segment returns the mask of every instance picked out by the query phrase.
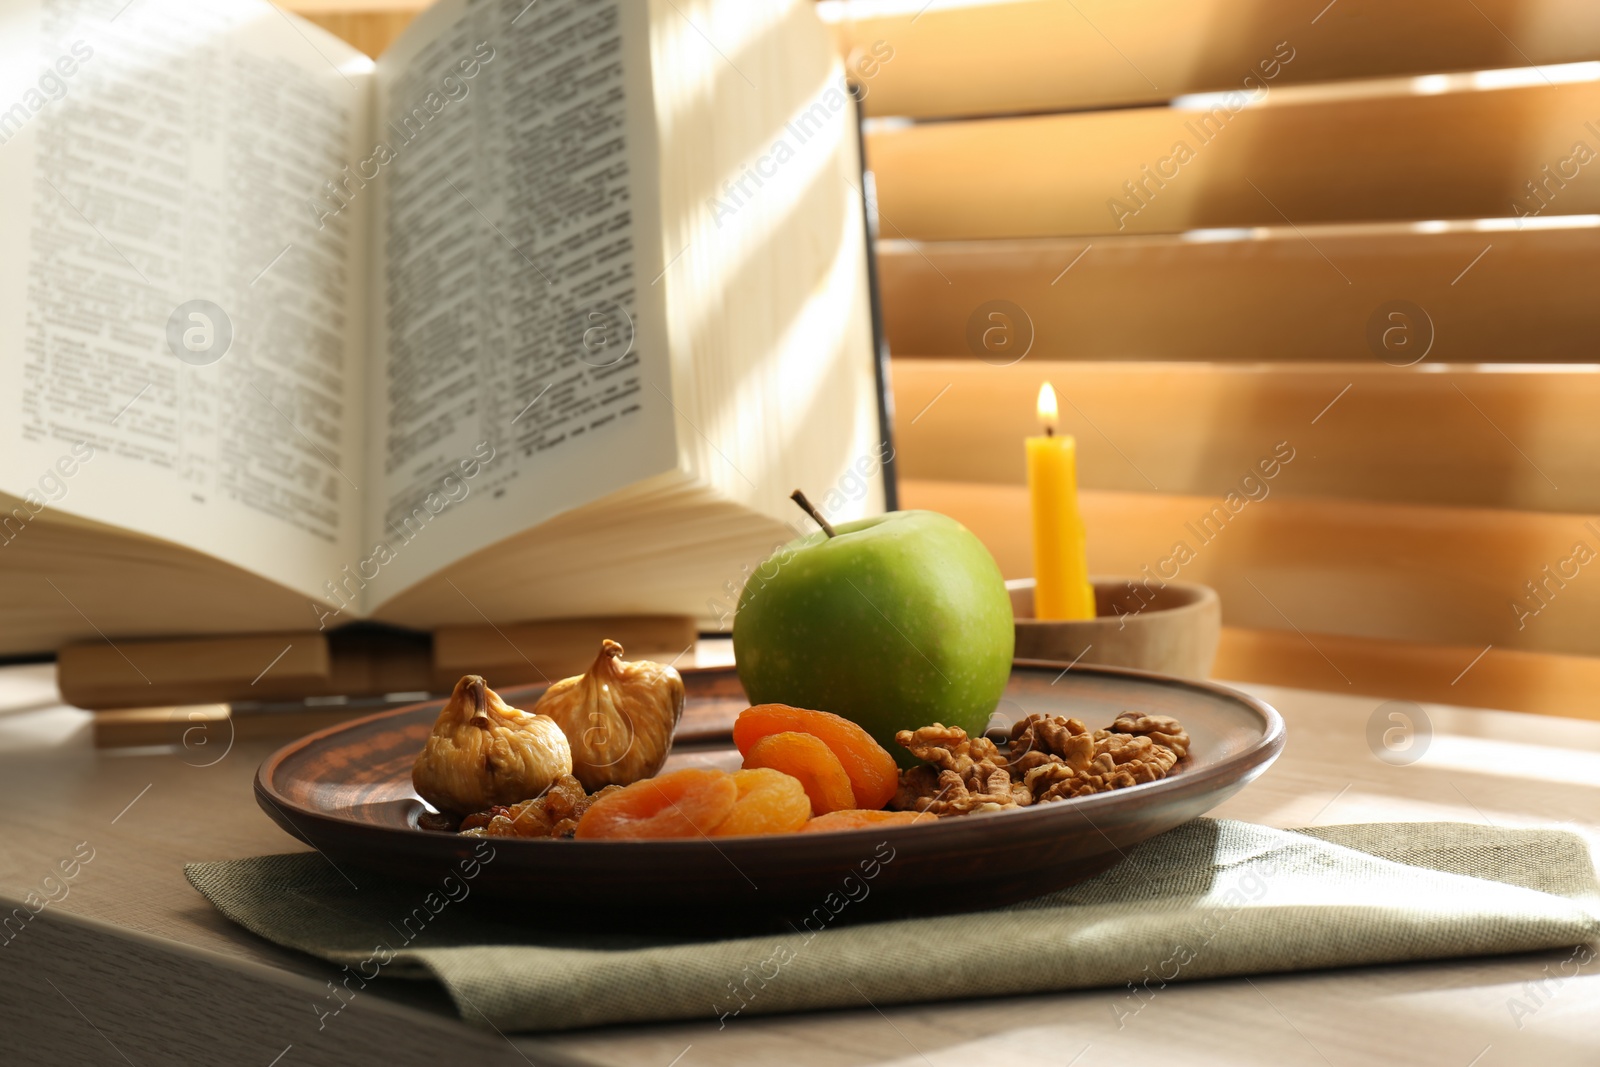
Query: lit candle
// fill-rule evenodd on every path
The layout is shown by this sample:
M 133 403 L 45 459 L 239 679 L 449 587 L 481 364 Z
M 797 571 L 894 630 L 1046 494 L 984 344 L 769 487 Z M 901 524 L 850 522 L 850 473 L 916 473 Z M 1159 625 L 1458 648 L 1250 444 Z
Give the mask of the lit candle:
M 1070 435 L 1055 436 L 1058 414 L 1055 392 L 1047 381 L 1040 388 L 1037 410 L 1045 435 L 1026 438 L 1027 473 L 1031 504 L 1035 585 L 1034 614 L 1038 620 L 1086 620 L 1095 617 L 1094 595 L 1087 574 L 1084 529 L 1078 507 L 1075 465 L 1075 439 Z

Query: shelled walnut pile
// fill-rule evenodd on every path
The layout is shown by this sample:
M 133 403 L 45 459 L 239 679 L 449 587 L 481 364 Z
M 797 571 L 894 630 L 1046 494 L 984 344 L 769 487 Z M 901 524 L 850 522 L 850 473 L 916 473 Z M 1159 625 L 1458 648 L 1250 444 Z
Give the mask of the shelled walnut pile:
M 987 737 L 969 738 L 963 729 L 936 724 L 896 734 L 896 741 L 928 764 L 901 772 L 900 787 L 890 807 L 945 816 L 1026 806 L 1077 797 L 1164 778 L 1189 751 L 1189 737 L 1176 718 L 1131 712 L 1120 714 L 1109 729 L 1091 730 L 1079 719 L 1033 714 L 1013 724 L 1005 753 Z
M 535 798 L 507 806 L 494 806 L 485 811 L 467 816 L 461 823 L 460 830 L 464 836 L 483 837 L 561 838 L 573 836 L 579 819 L 598 798 L 622 790 L 620 785 L 608 785 L 593 794 L 588 794 L 577 778 L 571 775 L 563 775 L 556 780 L 547 791 Z

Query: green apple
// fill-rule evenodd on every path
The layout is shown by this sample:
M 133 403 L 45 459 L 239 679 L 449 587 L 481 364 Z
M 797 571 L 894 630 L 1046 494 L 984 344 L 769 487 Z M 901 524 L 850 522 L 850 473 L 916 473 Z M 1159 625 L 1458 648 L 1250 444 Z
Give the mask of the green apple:
M 758 568 L 742 591 L 734 621 L 733 642 L 738 674 L 751 703 L 779 703 L 837 713 L 863 726 L 905 767 L 918 762 L 894 740 L 895 731 L 936 723 L 961 727 L 974 737 L 982 733 L 1008 682 L 1014 646 L 1014 624 L 1008 593 L 996 562 L 978 538 L 955 520 L 933 511 L 900 511 L 841 524 L 831 535 L 820 531 L 788 543 Z

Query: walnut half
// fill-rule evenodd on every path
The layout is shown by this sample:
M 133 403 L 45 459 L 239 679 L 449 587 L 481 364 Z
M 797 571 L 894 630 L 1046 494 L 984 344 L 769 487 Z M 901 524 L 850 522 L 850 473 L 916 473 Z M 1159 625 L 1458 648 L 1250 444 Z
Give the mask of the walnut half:
M 1014 772 L 1019 773 L 1036 803 L 1091 794 L 1164 778 L 1188 750 L 1188 735 L 1174 718 L 1124 711 L 1108 730 L 1090 731 L 1080 719 L 1033 714 L 1017 722 L 1012 728 L 1009 751 Z
M 900 787 L 890 805 L 900 810 L 928 812 L 938 816 L 997 810 L 1031 804 L 1032 796 L 1013 777 L 1007 761 L 993 742 L 984 737 L 969 738 L 962 728 L 933 724 L 914 731 L 899 731 L 895 740 L 929 765 L 902 772 Z
M 1178 720 L 1169 716 L 1153 715 L 1131 711 L 1123 711 L 1111 726 L 1111 731 L 1129 734 L 1147 736 L 1155 743 L 1171 749 L 1180 760 L 1187 755 L 1191 739 Z
M 485 837 L 559 838 L 573 836 L 579 819 L 594 801 L 623 787 L 611 784 L 591 795 L 586 792 L 581 782 L 573 775 L 562 775 L 543 795 L 508 806 L 497 806 L 466 817 L 459 828 L 464 836 Z
M 904 771 L 892 807 L 944 816 L 999 810 L 1087 795 L 1164 778 L 1189 751 L 1190 739 L 1177 719 L 1126 711 L 1107 729 L 1091 731 L 1080 719 L 1033 713 L 1012 726 L 1005 755 L 988 738 L 969 738 L 963 730 L 936 725 L 898 733 L 895 740 L 927 764 Z

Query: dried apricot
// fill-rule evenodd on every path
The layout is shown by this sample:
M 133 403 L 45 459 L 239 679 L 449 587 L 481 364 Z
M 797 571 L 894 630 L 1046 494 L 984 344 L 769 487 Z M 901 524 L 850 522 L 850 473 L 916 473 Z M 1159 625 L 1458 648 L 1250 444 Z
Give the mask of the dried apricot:
M 696 837 L 708 833 L 730 815 L 740 792 L 732 774 L 716 769 L 688 768 L 633 783 L 620 790 L 597 798 L 580 819 L 574 835 L 580 839 L 623 839 Z
M 746 769 L 771 768 L 798 779 L 810 801 L 812 813 L 818 815 L 828 812 L 857 806 L 849 778 L 841 762 L 825 742 L 811 734 L 791 731 L 770 734 L 757 740 L 745 754 L 744 765 Z
M 822 832 L 838 830 L 859 829 L 926 823 L 930 825 L 936 821 L 936 817 L 925 813 L 902 811 L 888 811 L 876 809 L 842 809 L 812 818 L 799 832 Z
M 899 771 L 895 759 L 864 729 L 853 721 L 829 712 L 803 709 L 781 704 L 764 704 L 751 707 L 740 714 L 733 729 L 734 741 L 744 755 L 763 737 L 782 732 L 799 732 L 813 735 L 823 741 L 838 759 L 849 777 L 857 805 L 863 808 L 883 808 L 896 793 L 899 782 Z
M 731 813 L 710 832 L 712 836 L 764 834 L 794 832 L 805 826 L 812 816 L 811 802 L 799 780 L 790 775 L 771 768 L 759 767 L 734 772 L 733 777 L 740 793 Z

